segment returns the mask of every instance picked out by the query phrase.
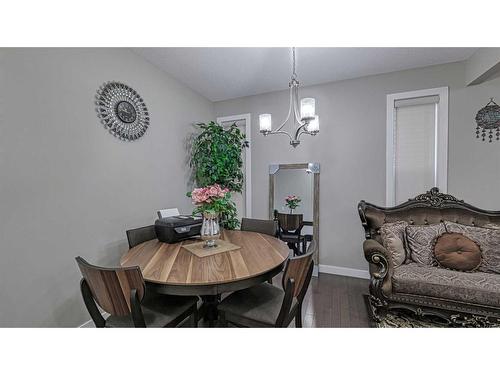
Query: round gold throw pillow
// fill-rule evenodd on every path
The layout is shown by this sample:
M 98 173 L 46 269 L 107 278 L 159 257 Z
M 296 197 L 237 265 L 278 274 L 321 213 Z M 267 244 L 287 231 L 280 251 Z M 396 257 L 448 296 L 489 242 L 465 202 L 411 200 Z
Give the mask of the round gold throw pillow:
M 434 256 L 440 266 L 451 269 L 461 271 L 472 271 L 479 267 L 481 260 L 481 252 L 479 246 L 473 241 L 464 235 L 457 233 L 443 233 L 436 241 L 434 249 Z

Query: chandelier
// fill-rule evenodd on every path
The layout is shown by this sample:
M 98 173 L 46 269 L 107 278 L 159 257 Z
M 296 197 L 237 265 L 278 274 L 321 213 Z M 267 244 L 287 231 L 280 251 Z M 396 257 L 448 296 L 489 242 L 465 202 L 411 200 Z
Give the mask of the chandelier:
M 298 95 L 299 82 L 297 79 L 296 66 L 295 48 L 292 48 L 292 71 L 291 80 L 289 84 L 289 89 L 290 103 L 287 117 L 281 125 L 272 131 L 272 118 L 271 114 L 259 114 L 259 124 L 260 132 L 265 136 L 272 134 L 286 134 L 290 139 L 290 146 L 297 147 L 300 143 L 300 138 L 302 134 L 315 135 L 319 132 L 319 117 L 315 113 L 315 98 L 303 98 L 300 102 L 299 108 L 299 93 Z M 292 123 L 298 123 L 292 134 L 283 129 L 293 114 Z

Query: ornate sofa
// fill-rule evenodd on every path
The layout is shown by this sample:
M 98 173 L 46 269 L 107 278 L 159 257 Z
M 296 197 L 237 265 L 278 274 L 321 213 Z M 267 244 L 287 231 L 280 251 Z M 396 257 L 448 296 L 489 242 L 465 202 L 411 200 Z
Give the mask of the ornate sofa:
M 500 211 L 487 211 L 472 206 L 447 194 L 440 193 L 437 187 L 395 207 L 384 208 L 362 201 L 358 203 L 358 210 L 366 238 L 363 244 L 364 255 L 369 263 L 371 279 L 368 298 L 373 318 L 378 321 L 390 310 L 397 309 L 409 310 L 419 316 L 429 316 L 443 320 L 451 326 L 467 326 L 480 327 L 500 324 L 500 274 L 481 272 L 463 272 L 435 267 L 420 267 L 411 261 L 394 268 L 390 252 L 382 245 L 380 229 L 384 223 L 405 221 L 412 225 L 436 224 L 446 221 L 472 226 L 482 227 L 490 225 L 500 225 Z

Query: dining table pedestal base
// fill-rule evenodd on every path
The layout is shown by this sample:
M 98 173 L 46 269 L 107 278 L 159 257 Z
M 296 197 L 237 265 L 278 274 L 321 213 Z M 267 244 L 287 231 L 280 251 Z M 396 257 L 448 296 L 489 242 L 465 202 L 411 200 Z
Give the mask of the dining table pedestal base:
M 218 319 L 218 312 L 217 307 L 221 300 L 220 294 L 218 295 L 209 295 L 201 296 L 203 303 L 200 309 L 200 318 L 204 318 L 204 321 L 208 323 L 208 327 L 214 327 Z

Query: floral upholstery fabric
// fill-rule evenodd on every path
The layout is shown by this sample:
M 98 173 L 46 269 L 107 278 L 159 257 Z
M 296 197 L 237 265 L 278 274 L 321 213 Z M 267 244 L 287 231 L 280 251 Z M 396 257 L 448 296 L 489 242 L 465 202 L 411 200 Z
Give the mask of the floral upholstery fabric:
M 403 293 L 448 299 L 468 303 L 473 303 L 497 307 L 500 306 L 500 275 L 496 274 L 480 272 L 475 272 L 467 273 L 413 263 L 402 265 L 394 270 L 392 278 L 393 293 Z
M 495 229 L 500 230 L 500 225 L 493 223 L 489 223 L 482 225 L 482 227 L 491 229 Z
M 500 230 L 480 227 L 469 226 L 447 221 L 445 222 L 446 231 L 452 233 L 459 233 L 466 236 L 478 244 L 481 250 L 482 260 L 478 270 L 484 272 L 489 272 L 500 273 Z
M 390 253 L 393 266 L 397 267 L 404 263 L 407 256 L 404 244 L 405 238 L 405 229 L 408 225 L 408 223 L 404 221 L 400 221 L 396 222 L 383 224 L 380 230 L 381 234 L 382 244 Z
M 406 241 L 410 254 L 411 260 L 419 264 L 428 265 L 435 265 L 436 263 L 434 257 L 433 251 L 436 238 L 447 231 L 443 223 L 438 224 L 426 225 L 408 225 L 406 228 Z

